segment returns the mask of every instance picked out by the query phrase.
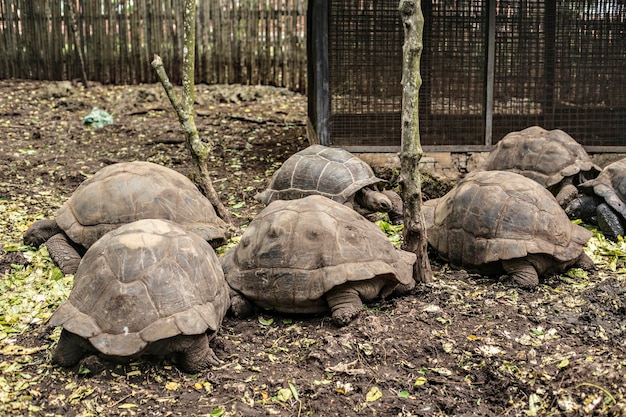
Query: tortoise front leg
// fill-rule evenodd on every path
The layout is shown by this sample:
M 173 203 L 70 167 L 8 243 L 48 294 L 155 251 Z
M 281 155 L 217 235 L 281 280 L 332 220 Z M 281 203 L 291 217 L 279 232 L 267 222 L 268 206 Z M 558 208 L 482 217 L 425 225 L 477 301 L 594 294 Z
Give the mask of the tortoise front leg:
M 587 223 L 597 223 L 597 206 L 603 202 L 595 195 L 581 195 L 572 200 L 565 208 L 566 213 L 570 219 L 579 219 Z
M 363 308 L 363 304 L 358 291 L 354 287 L 342 285 L 333 289 L 326 294 L 326 299 L 331 311 L 333 321 L 339 326 L 345 326 L 361 312 Z
M 617 236 L 624 236 L 625 232 L 621 222 L 620 216 L 606 203 L 602 203 L 596 208 L 597 218 L 597 222 L 599 227 L 605 235 L 608 238 L 613 241 L 617 241 Z
M 26 231 L 23 236 L 24 243 L 29 246 L 38 247 L 45 242 L 51 237 L 62 232 L 55 219 L 42 219 L 34 222 Z
M 578 196 L 578 190 L 576 186 L 572 183 L 572 178 L 568 178 L 562 185 L 559 190 L 555 197 L 560 206 L 565 209 L 569 204 L 573 200 Z
M 522 288 L 529 289 L 536 287 L 539 283 L 539 279 L 538 274 L 534 266 L 528 261 L 522 258 L 503 261 L 502 262 L 504 269 L 518 286 Z
M 59 233 L 47 239 L 46 246 L 51 257 L 64 274 L 75 274 L 78 268 L 81 258 L 81 256 L 64 233 Z

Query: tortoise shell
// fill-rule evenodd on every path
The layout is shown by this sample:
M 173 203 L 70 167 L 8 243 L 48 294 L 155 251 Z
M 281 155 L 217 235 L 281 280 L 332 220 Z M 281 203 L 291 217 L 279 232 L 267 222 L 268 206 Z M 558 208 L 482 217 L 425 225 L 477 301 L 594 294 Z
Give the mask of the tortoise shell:
M 582 192 L 590 193 L 592 192 L 601 198 L 622 217 L 626 219 L 626 159 L 621 159 L 606 166 L 602 171 L 599 176 L 594 179 L 584 182 L 581 186 Z
M 274 174 L 268 188 L 254 197 L 265 205 L 276 200 L 292 200 L 311 195 L 321 195 L 343 204 L 352 201 L 355 193 L 364 187 L 382 184 L 387 181 L 376 177 L 371 167 L 366 163 L 344 149 L 327 147 L 322 145 L 314 144 L 300 151 L 288 158 Z
M 586 173 L 587 178 L 592 178 L 598 175 L 600 167 L 593 163 L 590 157 L 581 145 L 565 132 L 559 129 L 548 131 L 536 125 L 523 130 L 509 133 L 497 143 L 490 153 L 480 170 L 491 171 L 495 170 L 515 172 L 532 179 L 546 188 L 554 186 L 567 177 L 572 177 L 580 173 Z
M 399 284 L 409 287 L 414 284 L 413 271 L 416 254 L 396 249 L 380 229 L 353 210 L 328 198 L 315 195 L 292 201 L 276 201 L 267 206 L 249 225 L 237 246 L 228 250 L 222 260 L 226 280 L 231 287 L 262 308 L 289 313 L 319 313 L 328 311 L 328 305 L 323 296 L 337 286 L 351 282 L 382 278 L 387 281 L 380 293 L 388 293 Z
M 183 175 L 173 170 L 160 165 L 148 162 L 137 161 L 114 164 L 103 168 L 81 184 L 69 199 L 56 213 L 56 222 L 72 241 L 84 247 L 88 248 L 104 234 L 120 226 L 140 219 L 155 218 L 175 221 L 187 229 L 192 230 L 217 247 L 226 241 L 227 224 L 218 217 L 210 201 L 202 195 L 193 182 Z
M 208 330 L 217 331 L 230 305 L 229 291 L 216 255 L 211 246 L 198 235 L 186 231 L 173 222 L 154 219 L 146 219 L 124 225 L 107 234 L 89 248 L 79 266 L 70 296 L 54 313 L 50 319 L 50 325 L 58 326 L 90 341 L 94 348 L 106 355 L 125 357 L 139 354 L 149 343 L 180 335 L 191 335 L 202 334 Z
M 584 245 L 592 235 L 590 231 L 571 222 L 552 194 L 537 183 L 524 176 L 509 171 L 473 171 L 462 180 L 449 193 L 439 199 L 427 201 L 424 208 L 429 243 L 454 267 L 478 269 L 500 261 L 525 257 L 529 255 L 540 254 L 552 257 L 554 263 L 569 263 L 581 255 Z

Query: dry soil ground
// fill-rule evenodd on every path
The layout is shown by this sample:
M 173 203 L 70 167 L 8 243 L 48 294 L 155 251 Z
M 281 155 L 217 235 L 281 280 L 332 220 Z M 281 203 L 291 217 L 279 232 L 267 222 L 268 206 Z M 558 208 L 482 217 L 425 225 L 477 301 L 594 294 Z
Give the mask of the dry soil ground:
M 92 86 L 87 90 L 78 85 L 9 80 L 0 83 L 0 272 L 3 276 L 0 293 L 0 415 L 81 416 L 261 416 L 272 415 L 297 416 L 572 415 L 626 415 L 626 286 L 620 247 L 613 247 L 617 256 L 609 256 L 603 245 L 590 244 L 589 251 L 598 262 L 599 272 L 588 276 L 576 274 L 549 277 L 533 292 L 513 288 L 505 277 L 497 280 L 450 270 L 433 256 L 434 283 L 419 286 L 408 296 L 369 304 L 352 324 L 338 329 L 325 317 L 292 317 L 269 313 L 241 321 L 227 316 L 213 346 L 223 364 L 196 375 L 183 374 L 167 359 L 141 360 L 119 366 L 93 357 L 71 370 L 50 365 L 50 354 L 60 333 L 45 323 L 63 297 L 49 297 L 55 290 L 66 296 L 73 281 L 55 271 L 43 248 L 37 251 L 21 246 L 21 234 L 35 218 L 50 217 L 81 181 L 103 166 L 117 161 L 150 160 L 189 174 L 192 162 L 183 143 L 180 125 L 158 86 Z M 214 185 L 240 227 L 247 223 L 262 209 L 251 197 L 266 186 L 273 171 L 291 154 L 305 146 L 305 97 L 286 91 L 267 87 L 198 86 L 196 122 L 201 136 L 213 144 L 212 166 Z M 80 122 L 96 106 L 113 114 L 114 124 L 98 130 Z

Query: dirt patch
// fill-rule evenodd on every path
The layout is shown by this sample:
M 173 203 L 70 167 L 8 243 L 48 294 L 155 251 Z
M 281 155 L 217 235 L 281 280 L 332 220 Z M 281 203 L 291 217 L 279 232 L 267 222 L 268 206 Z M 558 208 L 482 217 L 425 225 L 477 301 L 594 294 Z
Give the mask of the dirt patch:
M 403 297 L 368 304 L 361 315 L 346 328 L 336 328 L 326 316 L 304 317 L 267 313 L 243 321 L 227 317 L 213 347 L 223 364 L 196 375 L 184 375 L 169 361 L 156 358 L 115 365 L 92 356 L 73 370 L 50 366 L 50 354 L 59 332 L 34 319 L 28 322 L 25 331 L 0 335 L 0 405 L 3 415 L 81 416 L 146 415 L 214 416 L 317 415 L 429 416 L 434 415 L 626 415 L 625 280 L 620 262 L 587 277 L 553 276 L 534 291 L 519 291 L 504 277 L 496 280 L 447 269 L 431 256 L 436 280 Z M 132 86 L 95 86 L 87 91 L 74 84 L 7 80 L 0 82 L 0 155 L 0 205 L 5 213 L 0 270 L 5 275 L 34 261 L 27 249 L 19 247 L 19 237 L 25 226 L 10 214 L 19 208 L 33 218 L 51 215 L 83 180 L 105 165 L 120 161 L 149 160 L 190 175 L 192 167 L 178 121 L 158 85 Z M 214 185 L 233 214 L 237 226 L 245 226 L 262 208 L 252 197 L 266 186 L 272 173 L 288 156 L 307 145 L 305 137 L 306 98 L 298 94 L 272 87 L 198 86 L 196 122 L 201 136 L 215 147 L 211 157 Z M 99 130 L 87 127 L 80 122 L 95 106 L 112 113 L 115 123 Z M 0 318 L 5 324 L 15 320 L 9 306 Z M 3 294 L 27 290 L 4 283 Z M 52 312 L 57 305 L 39 305 L 35 296 L 34 307 Z M 442 186 L 428 184 L 428 195 Z

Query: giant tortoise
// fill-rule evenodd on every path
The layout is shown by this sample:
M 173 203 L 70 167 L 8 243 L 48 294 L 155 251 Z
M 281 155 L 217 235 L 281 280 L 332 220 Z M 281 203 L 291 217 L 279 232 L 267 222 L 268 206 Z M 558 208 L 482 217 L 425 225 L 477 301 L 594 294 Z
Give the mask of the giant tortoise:
M 414 287 L 413 269 L 416 259 L 415 254 L 395 248 L 377 226 L 353 210 L 335 201 L 318 195 L 314 195 L 291 201 L 278 200 L 271 203 L 249 224 L 238 245 L 228 250 L 223 257 L 222 264 L 227 282 L 233 291 L 231 301 L 233 314 L 242 317 L 252 313 L 251 303 L 262 308 L 287 313 L 322 313 L 330 311 L 335 324 L 344 325 L 351 321 L 362 309 L 363 302 L 389 295 L 400 286 L 403 292 Z
M 449 262 L 451 266 L 487 275 L 508 274 L 517 285 L 524 288 L 531 288 L 539 284 L 539 277 L 551 273 L 558 273 L 574 266 L 593 270 L 593 263 L 583 250 L 583 246 L 592 235 L 590 231 L 571 222 L 552 194 L 533 180 L 513 172 L 501 171 L 475 171 L 470 173 L 442 198 L 425 201 L 423 208 L 429 244 L 437 251 L 440 257 Z
M 218 217 L 211 203 L 187 177 L 169 168 L 154 163 L 137 161 L 114 164 L 103 168 L 79 185 L 72 195 L 58 211 L 54 219 L 45 219 L 34 222 L 24 235 L 24 243 L 36 247 L 45 242 L 52 258 L 65 274 L 75 273 L 82 254 L 87 249 L 104 234 L 124 224 L 141 219 L 151 218 L 173 220 L 183 227 L 196 233 L 216 247 L 225 243 L 228 232 L 227 224 Z
M 371 167 L 362 160 L 344 149 L 314 144 L 296 153 L 287 159 L 274 174 L 267 189 L 255 196 L 256 200 L 265 204 L 278 200 L 290 200 L 297 199 L 310 195 L 321 195 L 348 206 L 364 214 L 379 212 L 389 212 L 389 217 L 395 222 L 402 218 L 402 202 L 399 196 L 391 190 L 384 190 L 385 180 L 376 177 Z
M 66 367 L 75 366 L 84 357 L 90 354 L 101 354 L 110 360 L 125 360 L 143 355 L 176 355 L 183 370 L 192 373 L 199 372 L 210 364 L 217 365 L 219 361 L 208 344 L 218 330 L 230 304 L 229 291 L 216 255 L 212 247 L 197 234 L 186 231 L 171 221 L 155 219 L 144 219 L 124 225 L 106 234 L 89 248 L 78 268 L 69 298 L 54 313 L 48 322 L 54 326 L 63 326 L 60 339 L 52 357 L 54 362 Z
M 522 130 L 509 133 L 497 143 L 480 169 L 489 171 L 493 170 L 510 171 L 523 175 L 536 181 L 553 193 L 561 207 L 565 208 L 578 194 L 577 186 L 581 183 L 598 175 L 601 168 L 595 164 L 582 146 L 568 134 L 561 130 L 556 129 L 549 131 L 538 126 L 533 126 Z

